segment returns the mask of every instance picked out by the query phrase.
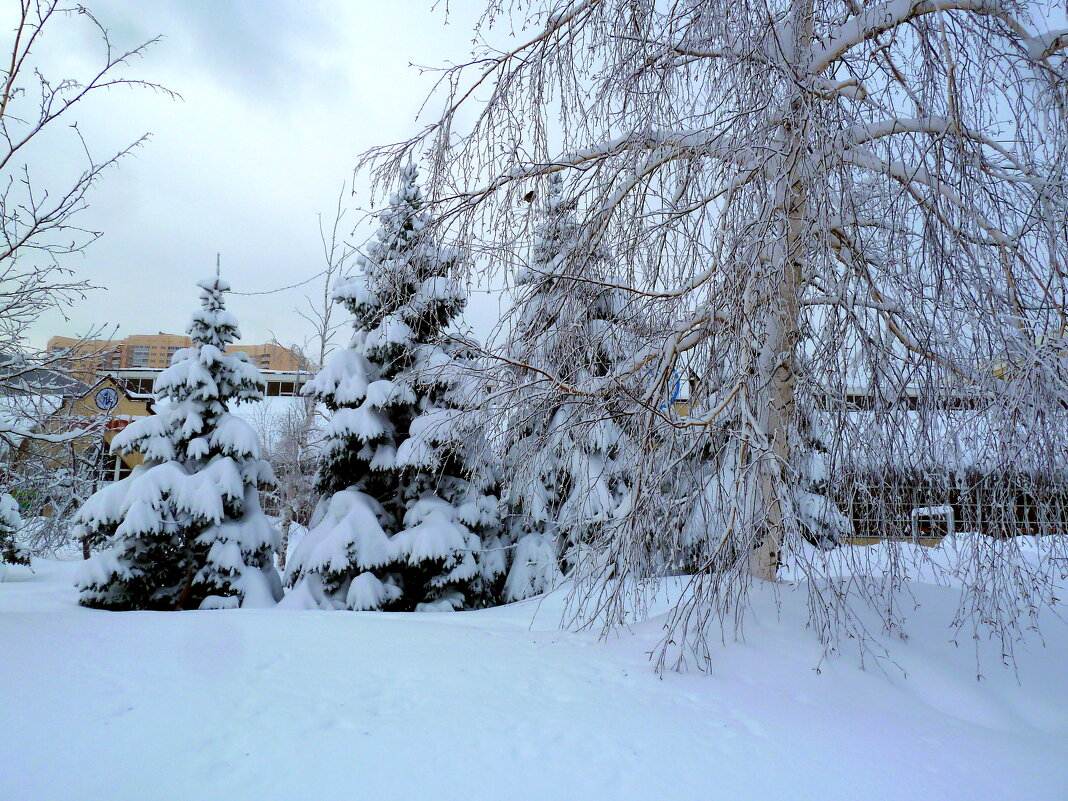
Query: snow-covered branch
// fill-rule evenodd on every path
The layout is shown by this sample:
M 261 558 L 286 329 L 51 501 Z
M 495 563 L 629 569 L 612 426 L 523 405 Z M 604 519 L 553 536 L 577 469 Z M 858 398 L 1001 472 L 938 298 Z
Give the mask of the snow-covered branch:
M 1028 37 L 1024 40 L 1028 49 L 1029 54 L 1036 60 L 1043 60 L 1068 48 L 1068 29 L 1057 29 L 1041 34 Z
M 809 68 L 814 73 L 821 72 L 855 46 L 921 17 L 942 12 L 961 12 L 980 15 L 1000 16 L 1005 14 L 1005 7 L 1001 0 L 891 0 L 866 7 L 847 21 L 833 28 L 811 46 Z

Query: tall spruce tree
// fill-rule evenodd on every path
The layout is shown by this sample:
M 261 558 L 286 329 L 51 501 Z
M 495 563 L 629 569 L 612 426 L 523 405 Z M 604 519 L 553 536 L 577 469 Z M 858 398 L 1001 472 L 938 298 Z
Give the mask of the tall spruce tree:
M 109 538 L 110 547 L 86 562 L 78 581 L 82 605 L 117 610 L 147 609 L 164 610 L 271 605 L 281 598 L 281 582 L 272 562 L 279 536 L 259 507 L 259 489 L 275 481 L 270 466 L 260 458 L 260 443 L 254 430 L 244 420 L 227 412 L 229 403 L 262 399 L 259 373 L 244 353 L 225 353 L 226 347 L 239 336 L 236 318 L 226 310 L 223 296 L 230 286 L 217 276 L 199 282 L 201 306 L 187 329 L 194 347 L 175 352 L 170 366 L 157 378 L 154 388 L 156 403 L 153 415 L 136 421 L 115 437 L 111 450 L 124 454 L 140 452 L 146 460 L 130 476 L 95 493 L 76 517 L 84 535 Z
M 414 165 L 403 169 L 399 188 L 380 217 L 381 227 L 354 274 L 340 281 L 333 296 L 353 314 L 355 334 L 348 348 L 333 354 L 317 377 L 304 390 L 332 410 L 318 480 L 323 496 L 310 529 L 290 559 L 287 578 L 294 587 L 286 604 L 338 609 L 408 611 L 412 610 L 477 608 L 494 602 L 505 570 L 493 469 L 484 459 L 484 442 L 479 432 L 464 424 L 462 412 L 471 405 L 471 348 L 443 335 L 466 305 L 466 293 L 450 276 L 455 267 L 455 254 L 439 245 L 424 231 L 427 217 Z
M 550 175 L 528 266 L 517 275 L 518 294 L 507 352 L 518 366 L 509 383 L 516 388 L 510 411 L 513 420 L 507 445 L 509 538 L 515 549 L 505 589 L 507 600 L 517 600 L 547 591 L 571 568 L 577 549 L 595 539 L 598 529 L 612 522 L 624 503 L 628 492 L 627 476 L 618 457 L 626 439 L 624 428 L 610 408 L 598 408 L 595 414 L 572 403 L 560 386 L 606 375 L 623 354 L 628 325 L 622 318 L 622 295 L 610 287 L 611 256 L 603 249 L 576 259 L 580 231 L 574 215 L 575 201 L 566 197 L 560 174 Z

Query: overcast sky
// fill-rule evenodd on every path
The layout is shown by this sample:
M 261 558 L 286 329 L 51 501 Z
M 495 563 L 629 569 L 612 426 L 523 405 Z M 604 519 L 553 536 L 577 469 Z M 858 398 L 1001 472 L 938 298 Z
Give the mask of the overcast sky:
M 54 334 L 75 335 L 101 324 L 119 324 L 119 335 L 183 331 L 196 302 L 195 280 L 214 271 L 215 254 L 220 252 L 224 277 L 239 291 L 269 290 L 297 282 L 322 270 L 317 213 L 331 218 L 341 184 L 350 179 L 358 154 L 368 147 L 406 137 L 416 129 L 415 115 L 434 78 L 408 66 L 464 59 L 470 48 L 472 23 L 482 0 L 452 1 L 449 19 L 428 0 L 151 0 L 93 0 L 87 3 L 120 45 L 128 46 L 159 34 L 164 37 L 131 72 L 181 93 L 180 101 L 142 91 L 114 91 L 85 105 L 76 118 L 98 157 L 150 131 L 152 140 L 96 187 L 82 222 L 105 235 L 71 264 L 80 276 L 106 288 L 71 309 L 69 321 L 51 313 L 36 327 L 35 346 Z M 275 294 L 231 299 L 246 343 L 259 343 L 274 335 L 283 342 L 301 341 L 309 332 L 294 310 L 310 287 Z M 67 72 L 99 62 L 99 45 L 85 28 L 64 23 L 41 56 L 47 66 Z M 471 322 L 487 329 L 497 313 L 497 299 L 475 294 Z M 345 198 L 352 223 L 371 202 L 364 187 L 357 185 L 357 196 Z M 349 240 L 358 245 L 374 230 L 367 222 Z

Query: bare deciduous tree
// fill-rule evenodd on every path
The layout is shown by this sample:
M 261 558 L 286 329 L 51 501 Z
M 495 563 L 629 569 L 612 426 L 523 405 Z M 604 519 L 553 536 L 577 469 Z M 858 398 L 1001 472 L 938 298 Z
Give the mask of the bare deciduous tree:
M 90 193 L 102 174 L 146 141 L 146 135 L 105 158 L 95 157 L 78 127 L 76 113 L 91 98 L 110 89 L 129 87 L 154 90 L 176 98 L 173 93 L 156 84 L 127 76 L 127 67 L 159 40 L 153 39 L 127 50 L 115 48 L 107 30 L 84 5 L 67 6 L 56 0 L 18 0 L 11 37 L 2 48 L 0 68 L 0 355 L 0 396 L 24 396 L 38 392 L 47 374 L 63 374 L 80 362 L 88 364 L 96 358 L 81 347 L 46 353 L 35 352 L 27 343 L 31 328 L 47 311 L 66 309 L 95 287 L 75 275 L 68 262 L 102 234 L 79 223 Z M 98 37 L 102 52 L 97 65 L 84 75 L 49 76 L 39 57 L 63 20 L 88 25 Z M 9 415 L 0 422 L 0 437 L 8 447 L 32 438 L 55 445 L 90 436 L 83 428 L 43 433 L 36 426 L 40 419 L 22 419 Z M 58 175 L 55 165 L 65 163 L 68 153 L 85 161 L 73 174 Z M 86 341 L 100 334 L 99 329 L 85 333 Z
M 102 234 L 79 225 L 78 216 L 85 209 L 89 192 L 105 171 L 146 141 L 147 135 L 104 159 L 95 158 L 77 126 L 76 112 L 92 95 L 120 87 L 145 88 L 174 95 L 157 84 L 125 76 L 123 71 L 159 40 L 153 39 L 129 50 L 116 50 L 108 33 L 85 6 L 65 7 L 58 0 L 20 0 L 16 23 L 8 49 L 10 54 L 0 73 L 0 347 L 5 352 L 24 351 L 26 331 L 46 310 L 65 306 L 84 296 L 91 285 L 74 277 L 64 258 L 81 252 Z M 59 18 L 74 17 L 83 20 L 98 33 L 103 51 L 98 67 L 86 76 L 47 77 L 34 60 Z M 65 125 L 72 151 L 84 154 L 84 166 L 64 183 L 55 180 L 39 186 L 36 173 L 45 171 L 39 162 L 36 170 L 32 161 L 53 158 Z M 47 145 L 54 155 L 48 158 L 40 149 Z
M 580 592 L 598 610 L 620 620 L 625 581 L 604 582 L 606 560 L 615 578 L 660 576 L 668 554 L 697 544 L 699 571 L 664 640 L 702 649 L 708 624 L 740 611 L 753 580 L 774 581 L 784 559 L 800 562 L 810 581 L 812 621 L 827 643 L 853 618 L 825 610 L 846 608 L 857 585 L 866 601 L 889 601 L 903 567 L 883 582 L 829 582 L 802 539 L 852 526 L 857 492 L 874 489 L 857 476 L 941 469 L 957 494 L 987 489 L 978 529 L 991 536 L 969 570 L 958 623 L 995 632 L 1008 654 L 1028 615 L 1053 600 L 1053 552 L 1064 554 L 1063 537 L 1046 538 L 1050 554 L 1037 569 L 1017 556 L 1020 487 L 1001 478 L 1014 469 L 1064 483 L 1060 458 L 1066 447 L 1068 295 L 1068 28 L 1052 28 L 1042 7 L 1019 0 L 675 0 L 558 0 L 542 3 L 490 2 L 481 31 L 491 37 L 496 18 L 536 34 L 507 52 L 481 45 L 469 62 L 443 70 L 441 117 L 411 140 L 372 151 L 365 160 L 383 180 L 422 150 L 429 162 L 428 195 L 437 199 L 434 224 L 480 253 L 508 247 L 545 175 L 562 172 L 583 203 L 580 260 L 608 245 L 627 269 L 620 286 L 652 328 L 609 375 L 573 384 L 550 374 L 542 385 L 590 407 L 626 397 L 644 435 L 636 453 L 630 513 L 607 532 Z M 661 399 L 673 370 L 693 376 L 685 415 L 663 409 Z M 1063 498 L 1052 505 L 1038 527 L 1048 534 L 1064 521 Z M 994 586 L 991 561 L 1013 563 L 1013 586 Z M 876 511 L 873 525 L 885 534 L 900 533 L 894 516 Z
M 273 417 L 267 411 L 258 426 L 267 448 L 266 457 L 274 469 L 278 482 L 270 496 L 280 512 L 281 545 L 278 552 L 279 570 L 285 570 L 291 528 L 294 521 L 307 528 L 319 497 L 315 487 L 315 473 L 321 441 L 320 431 L 324 411 L 313 397 L 302 397 L 298 404 Z M 296 311 L 310 326 L 311 334 L 302 347 L 292 346 L 304 369 L 320 369 L 332 349 L 334 337 L 340 324 L 335 317 L 332 290 L 355 251 L 344 241 L 342 232 L 346 211 L 343 203 L 348 189 L 343 185 L 338 197 L 333 219 L 328 231 L 320 215 L 319 227 L 324 263 L 321 290 L 314 298 L 305 297 L 305 305 Z

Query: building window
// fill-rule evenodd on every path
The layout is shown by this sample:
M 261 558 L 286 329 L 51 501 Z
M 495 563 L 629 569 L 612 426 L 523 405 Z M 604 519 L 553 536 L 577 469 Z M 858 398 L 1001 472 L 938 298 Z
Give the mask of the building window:
M 273 380 L 266 382 L 264 393 L 267 397 L 290 396 L 295 396 L 297 387 L 295 382 L 291 381 L 281 381 Z
M 132 379 L 126 379 L 124 383 L 129 392 L 137 394 L 151 394 L 153 387 L 154 379 L 148 378 L 134 378 Z
M 127 478 L 132 472 L 132 468 L 127 465 L 120 456 L 116 455 L 111 465 L 111 469 L 105 472 L 104 479 L 108 481 L 117 481 Z
M 148 346 L 133 346 L 129 351 L 131 364 L 135 366 L 144 366 L 147 362 L 150 352 Z

